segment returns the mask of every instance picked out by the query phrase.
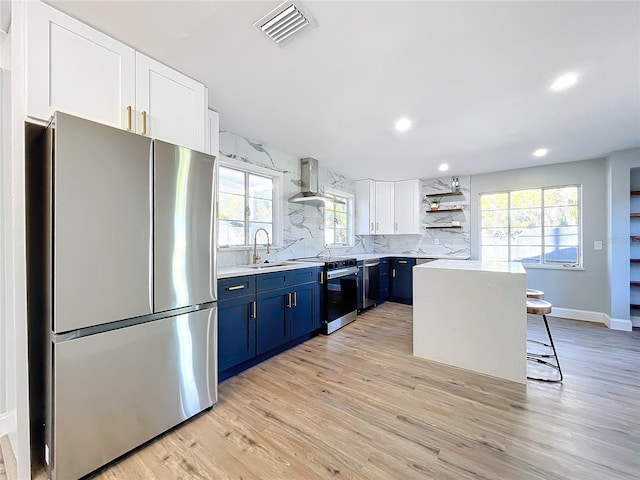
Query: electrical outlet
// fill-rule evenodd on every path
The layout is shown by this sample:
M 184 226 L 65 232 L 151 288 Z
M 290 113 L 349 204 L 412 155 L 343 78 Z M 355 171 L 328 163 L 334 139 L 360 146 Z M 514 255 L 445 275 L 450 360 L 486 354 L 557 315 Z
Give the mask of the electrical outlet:
M 440 240 L 437 238 L 434 239 L 434 244 L 437 245 L 441 244 L 440 243 Z
M 594 241 L 594 250 L 603 250 L 603 242 L 601 241 Z

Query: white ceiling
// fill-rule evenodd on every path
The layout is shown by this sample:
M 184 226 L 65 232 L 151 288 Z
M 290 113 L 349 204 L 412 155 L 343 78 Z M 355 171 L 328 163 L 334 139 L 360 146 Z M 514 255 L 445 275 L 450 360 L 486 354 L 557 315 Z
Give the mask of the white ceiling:
M 448 174 L 463 175 L 599 157 L 611 151 L 640 146 L 640 2 L 496 2 L 302 1 L 319 25 L 280 49 L 251 26 L 281 1 L 54 1 L 49 3 L 209 86 L 209 107 L 220 112 L 221 127 L 299 157 L 313 156 L 324 166 L 353 178 L 396 179 L 442 176 L 436 167 L 444 161 L 452 166 Z M 555 94 L 548 89 L 555 77 L 570 70 L 580 75 L 575 88 Z M 409 116 L 414 126 L 402 135 L 392 129 L 396 118 Z M 539 147 L 549 148 L 549 156 L 539 159 L 530 154 Z

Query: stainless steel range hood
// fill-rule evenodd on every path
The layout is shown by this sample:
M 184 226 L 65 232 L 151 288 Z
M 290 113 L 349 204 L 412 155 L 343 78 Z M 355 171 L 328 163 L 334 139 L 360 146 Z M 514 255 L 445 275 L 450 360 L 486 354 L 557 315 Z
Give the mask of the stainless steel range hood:
M 301 192 L 290 198 L 288 202 L 300 203 L 304 203 L 315 206 L 324 206 L 326 202 L 330 202 L 343 204 L 344 202 L 337 199 L 331 196 L 325 195 L 320 192 L 318 186 L 318 161 L 310 157 L 300 159 L 301 169 Z

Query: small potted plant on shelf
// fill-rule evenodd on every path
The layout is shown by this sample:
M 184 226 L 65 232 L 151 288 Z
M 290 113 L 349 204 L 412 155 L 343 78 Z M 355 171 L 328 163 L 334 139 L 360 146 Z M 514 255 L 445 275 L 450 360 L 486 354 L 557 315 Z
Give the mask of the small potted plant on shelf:
M 439 207 L 440 199 L 432 199 L 430 205 L 430 209 L 433 211 L 435 211 L 439 209 Z

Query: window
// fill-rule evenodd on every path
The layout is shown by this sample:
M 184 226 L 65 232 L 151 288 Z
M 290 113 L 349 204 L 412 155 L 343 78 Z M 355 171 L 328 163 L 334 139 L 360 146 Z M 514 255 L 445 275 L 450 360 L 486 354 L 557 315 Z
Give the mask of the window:
M 325 202 L 325 209 L 324 234 L 326 245 L 342 245 L 346 246 L 353 243 L 352 208 L 353 196 L 345 193 L 325 189 L 325 195 L 334 198 L 336 202 Z
M 563 186 L 484 194 L 480 195 L 481 237 L 481 259 L 486 260 L 514 261 L 529 265 L 537 265 L 576 266 L 581 264 L 580 186 Z
M 278 203 L 279 199 L 278 190 L 279 185 L 277 172 L 272 173 L 265 169 L 249 165 L 229 165 L 225 163 L 219 167 L 218 220 L 218 246 L 223 247 L 251 246 L 257 228 L 264 228 L 269 234 L 271 243 L 275 244 L 279 239 L 278 224 Z M 259 235 L 259 244 L 266 243 L 266 239 Z

